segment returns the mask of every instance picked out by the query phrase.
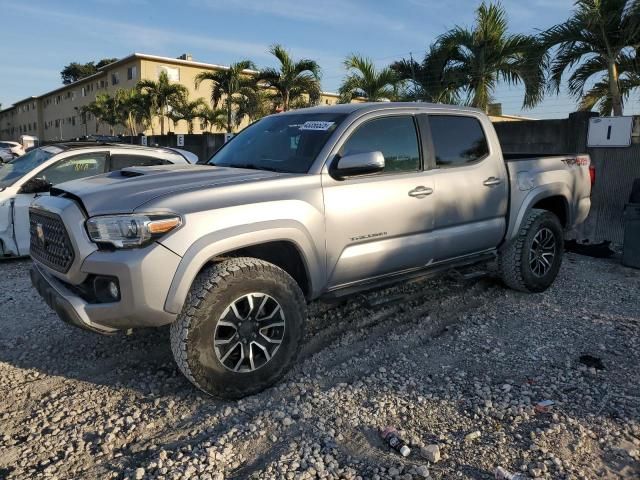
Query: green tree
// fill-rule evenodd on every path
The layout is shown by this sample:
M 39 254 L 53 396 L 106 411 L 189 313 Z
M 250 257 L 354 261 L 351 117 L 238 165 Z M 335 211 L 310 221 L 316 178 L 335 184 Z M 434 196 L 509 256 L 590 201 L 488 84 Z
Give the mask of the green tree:
M 207 106 L 203 98 L 199 98 L 191 101 L 188 98 L 184 97 L 172 105 L 172 112 L 175 112 L 177 119 L 187 121 L 188 133 L 192 135 L 194 128 L 194 123 L 196 119 L 201 117 L 202 109 Z
M 263 117 L 273 113 L 273 95 L 263 88 L 257 87 L 249 91 L 236 100 L 236 104 L 237 108 L 236 112 L 235 123 L 237 128 L 241 124 L 245 117 L 251 122 L 255 121 Z
M 161 135 L 165 135 L 164 122 L 168 109 L 169 104 L 177 98 L 183 95 L 188 95 L 188 90 L 183 85 L 176 83 L 171 83 L 165 71 L 160 73 L 157 81 L 149 80 L 142 80 L 138 82 L 136 87 L 138 91 L 144 94 L 149 95 L 154 113 L 160 117 Z
M 201 119 L 201 125 L 203 130 L 208 130 L 210 133 L 213 128 L 219 130 L 225 130 L 229 124 L 227 124 L 228 118 L 226 109 L 218 108 L 214 109 L 205 104 L 200 110 L 198 117 Z
M 371 59 L 356 55 L 351 55 L 345 59 L 344 65 L 348 72 L 339 89 L 340 99 L 340 103 L 348 103 L 355 97 L 363 97 L 370 101 L 396 100 L 400 80 L 398 76 L 391 68 L 387 67 L 377 70 Z
M 82 114 L 91 113 L 96 118 L 96 134 L 98 131 L 100 123 L 106 123 L 110 128 L 110 134 L 113 135 L 115 126 L 122 123 L 122 115 L 120 111 L 120 107 L 119 100 L 115 97 L 110 96 L 108 93 L 101 93 L 97 95 L 95 100 L 87 105 L 79 108 Z
M 234 122 L 234 113 L 237 107 L 238 102 L 243 101 L 244 97 L 251 96 L 256 88 L 255 79 L 245 71 L 256 68 L 253 62 L 249 60 L 244 60 L 231 64 L 228 69 L 216 71 L 203 72 L 197 75 L 195 79 L 195 87 L 198 88 L 203 81 L 212 81 L 211 100 L 213 108 L 216 109 L 223 103 L 227 118 L 226 125 L 227 132 L 231 133 Z
M 629 92 L 637 67 L 634 71 L 635 54 L 640 45 L 640 0 L 577 0 L 572 16 L 563 23 L 553 26 L 540 35 L 543 45 L 554 54 L 550 66 L 550 88 L 559 94 L 564 74 L 570 72 L 568 80 L 568 90 L 575 97 L 582 98 L 581 106 L 585 108 L 599 104 L 602 113 L 619 116 L 623 114 L 623 99 Z M 595 78 L 596 84 L 590 88 Z
M 96 62 L 90 62 L 84 63 L 72 62 L 64 67 L 61 72 L 60 71 L 63 84 L 69 84 L 99 72 L 97 71 L 104 66 L 119 60 L 116 58 L 106 58 Z
M 458 26 L 440 36 L 431 50 L 426 63 L 442 67 L 438 79 L 446 88 L 445 92 L 457 94 L 468 104 L 486 111 L 499 81 L 503 81 L 511 85 L 524 84 L 525 90 L 523 108 L 533 107 L 541 101 L 544 93 L 546 56 L 544 49 L 536 37 L 509 33 L 506 12 L 500 4 L 488 4 L 483 2 L 476 11 L 475 23 L 471 29 Z
M 308 97 L 309 104 L 317 104 L 320 99 L 320 68 L 317 62 L 308 58 L 295 61 L 287 50 L 281 45 L 273 45 L 269 50 L 280 62 L 279 68 L 266 68 L 261 70 L 257 76 L 257 80 L 260 85 L 274 91 L 274 101 L 280 105 L 283 111 L 289 110 L 292 103 L 303 97 Z

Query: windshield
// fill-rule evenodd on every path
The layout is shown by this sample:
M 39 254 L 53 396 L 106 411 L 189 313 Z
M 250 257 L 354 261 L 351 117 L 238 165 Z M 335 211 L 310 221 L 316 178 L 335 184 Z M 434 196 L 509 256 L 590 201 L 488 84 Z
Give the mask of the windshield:
M 60 147 L 49 146 L 34 149 L 22 156 L 15 159 L 9 163 L 4 164 L 0 163 L 0 188 L 5 188 L 11 186 L 21 178 L 48 160 L 54 155 L 63 151 Z
M 272 115 L 263 119 L 248 127 L 217 152 L 209 161 L 209 165 L 242 168 L 248 168 L 293 173 L 306 173 L 332 133 L 345 118 L 346 114 L 326 113 L 302 113 L 300 114 Z

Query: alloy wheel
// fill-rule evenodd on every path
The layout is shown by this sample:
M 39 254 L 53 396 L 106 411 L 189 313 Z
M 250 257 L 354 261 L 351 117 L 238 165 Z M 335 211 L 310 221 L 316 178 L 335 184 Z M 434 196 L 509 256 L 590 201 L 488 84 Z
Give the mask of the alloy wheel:
M 284 338 L 285 328 L 285 316 L 281 305 L 272 297 L 264 293 L 249 293 L 234 300 L 223 312 L 217 324 L 214 335 L 214 347 L 217 358 L 228 370 L 241 373 L 252 372 L 264 366 L 273 358 Z
M 539 230 L 534 237 L 529 252 L 529 263 L 532 273 L 539 278 L 544 276 L 549 272 L 553 265 L 556 254 L 557 247 L 555 237 L 552 231 L 548 228 L 544 227 Z

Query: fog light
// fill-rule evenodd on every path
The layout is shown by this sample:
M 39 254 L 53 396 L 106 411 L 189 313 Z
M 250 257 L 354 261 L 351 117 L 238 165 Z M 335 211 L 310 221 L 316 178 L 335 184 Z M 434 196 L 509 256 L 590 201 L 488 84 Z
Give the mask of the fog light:
M 120 300 L 120 296 L 119 283 L 117 278 L 113 277 L 97 276 L 93 282 L 94 294 L 99 303 L 108 303 L 118 301 Z
M 118 285 L 114 281 L 110 281 L 108 284 L 108 289 L 109 293 L 114 300 L 116 300 L 120 297 Z

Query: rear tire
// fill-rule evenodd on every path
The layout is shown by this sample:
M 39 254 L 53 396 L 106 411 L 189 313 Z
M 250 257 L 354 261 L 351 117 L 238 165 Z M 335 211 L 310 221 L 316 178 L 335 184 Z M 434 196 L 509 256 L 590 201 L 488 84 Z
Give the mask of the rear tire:
M 306 317 L 306 300 L 296 281 L 279 267 L 255 258 L 241 257 L 229 259 L 207 267 L 196 277 L 181 313 L 171 327 L 171 346 L 175 360 L 183 374 L 197 387 L 208 394 L 227 399 L 234 399 L 257 393 L 277 382 L 295 362 L 302 342 Z
M 563 230 L 559 220 L 556 215 L 546 210 L 532 209 L 524 219 L 516 237 L 509 241 L 500 251 L 498 262 L 500 275 L 504 283 L 510 288 L 524 292 L 535 293 L 544 291 L 554 282 L 561 265 L 564 245 Z

